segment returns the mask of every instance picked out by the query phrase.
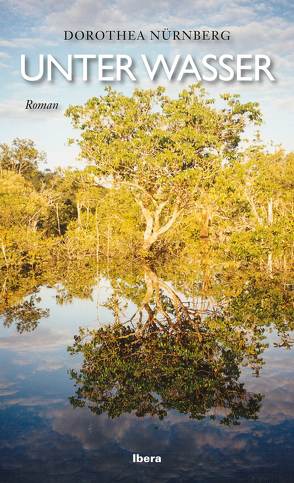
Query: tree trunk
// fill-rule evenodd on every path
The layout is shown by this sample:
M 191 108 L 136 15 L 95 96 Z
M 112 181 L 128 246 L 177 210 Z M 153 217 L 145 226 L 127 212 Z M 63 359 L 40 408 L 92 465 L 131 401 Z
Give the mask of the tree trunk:
M 271 197 L 270 200 L 268 202 L 268 223 L 270 226 L 273 222 L 273 200 Z
M 98 221 L 98 210 L 96 205 L 95 215 L 96 231 L 96 257 L 97 265 L 99 260 L 100 242 L 99 226 Z
M 263 223 L 262 217 L 259 215 L 258 210 L 253 198 L 249 193 L 245 187 L 244 193 L 251 208 L 253 214 L 257 221 L 259 225 L 262 225 Z
M 57 202 L 56 205 L 56 211 L 57 225 L 59 237 L 61 234 L 60 220 L 59 213 L 59 206 Z
M 208 211 L 207 211 L 203 213 L 202 217 L 202 221 L 200 229 L 200 238 L 208 238 L 209 236 L 209 227 L 210 217 Z
M 152 245 L 156 240 L 153 240 L 153 237 L 149 236 L 151 237 L 147 236 L 149 237 L 144 237 L 143 250 L 145 251 L 149 251 Z
M 79 201 L 77 204 L 77 217 L 78 225 L 80 228 L 81 224 L 81 207 Z
M 107 233 L 107 260 L 109 259 L 110 253 L 110 246 L 111 232 L 111 228 L 108 224 Z
M 36 219 L 31 223 L 31 227 L 34 232 L 38 231 L 37 230 L 38 219 Z
M 5 263 L 5 264 L 8 269 L 8 261 L 6 255 L 6 251 L 4 243 L 2 241 L 1 247 Z
M 268 274 L 269 272 L 270 277 L 272 277 L 273 269 L 273 261 L 272 252 L 271 250 L 268 254 L 267 268 Z
M 144 234 L 143 251 L 149 251 L 151 247 L 158 239 L 162 235 L 168 231 L 174 224 L 180 214 L 180 209 L 179 211 L 177 204 L 175 207 L 167 222 L 160 226 L 160 215 L 164 206 L 167 204 L 164 202 L 159 204 L 156 210 L 152 213 L 144 207 L 142 203 L 139 203 L 144 217 L 146 222 L 146 225 Z

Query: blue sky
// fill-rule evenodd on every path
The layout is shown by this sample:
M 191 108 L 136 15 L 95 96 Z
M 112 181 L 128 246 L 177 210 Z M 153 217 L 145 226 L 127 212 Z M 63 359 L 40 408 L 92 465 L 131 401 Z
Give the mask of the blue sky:
M 14 137 L 29 137 L 35 140 L 38 146 L 47 153 L 48 167 L 77 165 L 75 148 L 67 147 L 67 138 L 73 134 L 68 119 L 64 118 L 63 112 L 69 104 L 78 104 L 86 101 L 90 96 L 102 94 L 104 85 L 96 80 L 85 84 L 79 79 L 70 84 L 58 77 L 54 83 L 28 83 L 20 77 L 20 56 L 23 52 L 34 61 L 40 53 L 46 54 L 50 53 L 61 60 L 69 53 L 127 53 L 135 59 L 144 53 L 152 57 L 160 53 L 171 59 L 178 53 L 184 56 L 189 53 L 197 58 L 209 53 L 253 54 L 261 53 L 270 55 L 273 60 L 277 82 L 217 84 L 206 84 L 208 90 L 213 96 L 224 91 L 239 92 L 243 100 L 254 100 L 259 102 L 264 115 L 263 137 L 268 142 L 282 143 L 287 149 L 294 150 L 294 100 L 293 83 L 294 61 L 294 4 L 292 0 L 262 1 L 233 0 L 229 2 L 218 0 L 170 0 L 150 0 L 143 5 L 136 0 L 108 1 L 104 0 L 42 0 L 9 0 L 5 2 L 0 0 L 0 28 L 0 73 L 1 79 L 0 102 L 0 142 L 10 141 Z M 124 30 L 133 29 L 146 31 L 165 28 L 174 29 L 229 29 L 232 33 L 232 40 L 228 42 L 110 42 L 64 42 L 63 37 L 64 30 L 105 30 L 109 29 Z M 25 111 L 26 99 L 48 102 L 52 101 L 61 103 L 59 111 Z M 186 83 L 169 83 L 161 81 L 167 88 L 171 95 L 175 95 Z M 135 85 L 131 81 L 114 85 L 120 90 L 129 93 Z M 156 86 L 141 75 L 136 86 L 147 87 Z

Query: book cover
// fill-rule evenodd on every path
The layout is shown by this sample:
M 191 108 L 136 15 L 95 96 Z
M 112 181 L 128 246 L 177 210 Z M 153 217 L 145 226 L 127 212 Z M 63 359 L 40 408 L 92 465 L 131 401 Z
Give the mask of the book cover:
M 0 110 L 0 481 L 4 483 L 156 483 L 294 482 L 293 343 L 293 138 L 293 67 L 294 8 L 291 1 L 208 0 L 156 2 L 69 0 L 9 0 L 1 2 L 0 68 L 1 76 Z

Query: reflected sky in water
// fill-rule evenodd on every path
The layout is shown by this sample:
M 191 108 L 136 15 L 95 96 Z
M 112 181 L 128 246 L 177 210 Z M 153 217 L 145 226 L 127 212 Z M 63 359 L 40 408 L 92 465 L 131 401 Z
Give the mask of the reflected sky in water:
M 213 422 L 207 417 L 199 422 L 171 409 L 163 421 L 148 415 L 140 418 L 132 414 L 124 414 L 115 419 L 110 419 L 107 414 L 95 415 L 86 408 L 72 408 L 68 399 L 74 392 L 73 382 L 68 373 L 69 369 L 81 367 L 81 356 L 67 353 L 67 346 L 72 344 L 80 326 L 96 328 L 98 323 L 109 323 L 113 320 L 111 310 L 101 306 L 109 294 L 109 285 L 104 281 L 99 288 L 94 290 L 92 300 L 73 299 L 72 303 L 56 304 L 56 288 L 42 288 L 38 294 L 41 298 L 39 306 L 50 311 L 49 317 L 40 320 L 37 329 L 30 333 L 18 334 L 14 324 L 9 327 L 0 326 L 0 361 L 1 367 L 0 390 L 1 450 L 0 481 L 25 483 L 44 482 L 179 482 L 278 482 L 285 483 L 294 481 L 294 384 L 292 351 L 274 346 L 275 335 L 269 337 L 270 344 L 263 356 L 265 363 L 259 377 L 254 377 L 249 369 L 243 368 L 242 377 L 248 391 L 263 393 L 264 396 L 257 420 L 241 420 L 239 425 L 228 427 L 221 425 L 218 418 Z M 162 455 L 162 464 L 134 464 L 130 461 L 134 452 L 149 455 Z M 132 307 L 128 307 L 125 312 L 132 312 Z

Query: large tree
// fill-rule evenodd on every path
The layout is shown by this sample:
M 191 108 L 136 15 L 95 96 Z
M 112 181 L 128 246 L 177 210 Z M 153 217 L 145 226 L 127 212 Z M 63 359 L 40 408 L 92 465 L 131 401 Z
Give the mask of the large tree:
M 201 192 L 209 187 L 224 164 L 232 162 L 238 157 L 240 141 L 248 123 L 259 123 L 261 119 L 258 104 L 250 102 L 242 105 L 237 95 L 225 94 L 221 96 L 223 106 L 215 107 L 213 99 L 207 97 L 205 90 L 198 83 L 184 90 L 174 99 L 167 96 L 162 87 L 152 90 L 135 90 L 131 96 L 126 96 L 107 87 L 105 96 L 91 98 L 82 106 L 70 106 L 65 114 L 71 118 L 74 127 L 81 130 L 81 136 L 77 141 L 80 147 L 80 157 L 95 166 L 95 177 L 97 184 L 109 182 L 112 187 L 126 185 L 133 195 L 141 210 L 145 222 L 144 249 L 148 250 L 157 239 L 172 227 L 181 214 L 194 205 Z

